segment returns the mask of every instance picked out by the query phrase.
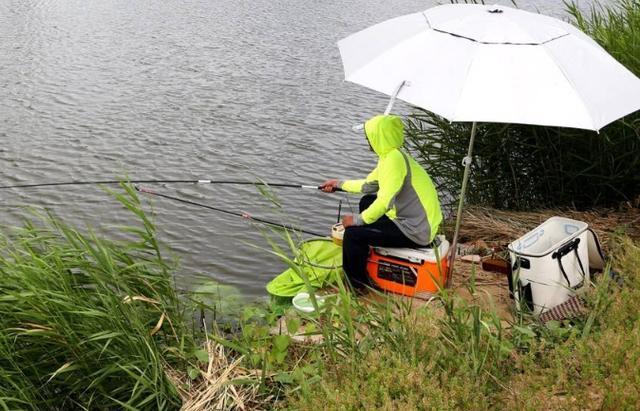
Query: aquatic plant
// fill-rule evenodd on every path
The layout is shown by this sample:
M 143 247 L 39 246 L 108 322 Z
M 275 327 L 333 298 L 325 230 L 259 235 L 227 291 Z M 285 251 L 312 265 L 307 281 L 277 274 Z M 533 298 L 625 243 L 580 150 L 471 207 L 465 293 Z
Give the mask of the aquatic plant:
M 582 209 L 594 206 L 609 206 L 640 197 L 640 178 L 637 172 L 640 167 L 640 113 L 634 113 L 605 127 L 599 134 L 591 131 L 564 128 L 501 124 L 479 124 L 468 195 L 469 203 L 504 209 L 525 209 L 541 207 L 570 206 Z M 446 200 L 453 204 L 459 192 L 463 171 L 460 161 L 466 155 L 471 125 L 463 123 L 452 123 L 432 113 L 416 108 L 407 119 L 407 147 L 416 153 L 427 170 L 435 179 L 441 192 L 452 194 Z M 636 75 L 640 75 L 640 2 L 633 0 L 624 0 L 609 6 L 595 5 L 589 13 L 583 13 L 574 2 L 566 5 L 574 23 L 593 38 Z
M 67 225 L 52 215 L 44 215 L 1 237 L 0 277 L 0 406 L 6 409 L 174 409 L 179 407 L 180 399 L 174 385 L 165 375 L 165 367 L 170 364 L 177 367 L 186 364 L 186 354 L 193 348 L 191 334 L 186 327 L 183 309 L 173 285 L 170 265 L 162 256 L 156 239 L 154 226 L 142 211 L 134 190 L 124 184 L 125 194 L 115 194 L 122 204 L 138 218 L 140 225 L 123 228 L 132 240 L 116 242 L 103 239 L 90 230 L 82 232 Z

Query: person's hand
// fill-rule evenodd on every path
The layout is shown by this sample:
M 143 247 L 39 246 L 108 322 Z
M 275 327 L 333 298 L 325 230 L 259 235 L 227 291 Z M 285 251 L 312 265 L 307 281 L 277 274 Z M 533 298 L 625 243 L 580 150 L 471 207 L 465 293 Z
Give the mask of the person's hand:
M 335 192 L 337 190 L 338 186 L 338 180 L 336 179 L 329 179 L 319 186 L 322 191 L 329 193 Z
M 342 219 L 342 224 L 345 229 L 348 227 L 353 226 L 354 224 L 354 216 L 352 215 L 345 215 Z

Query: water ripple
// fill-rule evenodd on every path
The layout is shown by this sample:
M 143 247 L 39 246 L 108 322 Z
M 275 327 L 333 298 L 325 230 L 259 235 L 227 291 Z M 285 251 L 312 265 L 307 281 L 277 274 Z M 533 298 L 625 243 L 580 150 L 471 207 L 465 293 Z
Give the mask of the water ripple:
M 377 0 L 348 2 L 296 0 L 217 1 L 195 0 L 139 1 L 117 0 L 9 0 L 0 2 L 0 121 L 2 184 L 68 180 L 107 179 L 125 175 L 135 178 L 171 178 L 256 179 L 314 184 L 333 176 L 362 176 L 375 162 L 361 134 L 352 132 L 350 127 L 383 110 L 387 98 L 344 81 L 336 41 L 348 34 L 395 15 L 417 11 L 436 2 L 412 0 L 385 1 Z M 266 282 L 285 267 L 275 259 L 251 246 L 267 246 L 258 228 L 245 221 L 158 198 L 146 198 L 161 229 L 160 237 L 181 260 L 180 287 L 189 287 L 198 273 L 240 287 L 247 295 L 263 295 Z M 323 232 L 334 222 L 338 195 L 292 190 L 278 190 L 285 211 L 275 211 L 254 187 L 166 185 L 157 190 L 234 211 L 241 210 Z M 126 224 L 127 214 L 97 186 L 3 192 L 1 225 L 17 224 L 28 214 L 19 204 L 30 204 L 47 207 L 63 218 L 80 226 Z M 560 13 L 562 2 L 547 0 L 539 2 L 543 11 Z

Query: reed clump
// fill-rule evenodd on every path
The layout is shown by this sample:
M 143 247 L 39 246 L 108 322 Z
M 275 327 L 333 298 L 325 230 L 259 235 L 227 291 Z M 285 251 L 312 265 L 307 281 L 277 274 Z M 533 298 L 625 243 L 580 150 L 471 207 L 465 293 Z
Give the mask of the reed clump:
M 181 411 L 220 410 L 234 409 L 245 410 L 254 410 L 267 409 L 273 397 L 260 388 L 261 375 L 259 370 L 248 369 L 243 366 L 244 358 L 236 355 L 216 341 L 207 339 L 199 351 L 201 359 L 198 368 L 191 368 L 193 374 L 198 369 L 196 378 L 182 371 L 168 367 L 167 374 L 178 389 L 182 402 Z
M 65 224 L 49 214 L 1 236 L 0 271 L 0 406 L 6 409 L 173 409 L 180 407 L 180 399 L 174 385 L 166 375 L 165 368 L 170 364 L 182 367 L 194 342 L 184 320 L 183 309 L 173 285 L 170 265 L 162 258 L 155 236 L 155 228 L 140 209 L 140 205 L 131 187 L 125 186 L 127 192 L 115 196 L 140 219 L 141 225 L 124 229 L 134 238 L 130 241 L 114 242 L 103 239 L 91 231 L 83 233 Z
M 0 408 L 41 410 L 92 409 L 166 410 L 245 409 L 265 408 L 271 394 L 260 387 L 270 377 L 245 366 L 244 358 L 231 352 L 215 341 L 222 333 L 214 329 L 212 333 L 194 324 L 195 312 L 211 310 L 224 303 L 221 296 L 207 306 L 196 291 L 178 295 L 172 275 L 176 267 L 162 255 L 154 224 L 145 212 L 133 186 L 123 183 L 120 191 L 111 194 L 131 213 L 136 224 L 119 229 L 114 235 L 125 240 L 111 241 L 89 229 L 81 231 L 48 214 L 38 214 L 22 226 L 0 234 Z M 204 288 L 215 288 L 212 283 Z
M 479 124 L 469 187 L 467 196 L 470 203 L 502 209 L 525 209 L 547 207 L 572 207 L 584 209 L 596 206 L 612 206 L 624 201 L 632 201 L 640 196 L 640 178 L 637 171 L 640 167 L 640 113 L 635 113 L 609 125 L 598 133 L 575 129 L 509 124 Z M 463 123 L 452 123 L 432 113 L 416 108 L 407 120 L 407 140 L 409 148 L 416 153 L 427 170 L 435 178 L 440 190 L 458 196 L 464 168 L 459 165 L 467 150 L 471 125 Z M 593 38 L 632 72 L 640 76 L 640 2 L 633 0 L 622 0 L 610 6 L 594 6 L 589 13 L 584 13 L 573 3 L 566 5 L 573 23 Z

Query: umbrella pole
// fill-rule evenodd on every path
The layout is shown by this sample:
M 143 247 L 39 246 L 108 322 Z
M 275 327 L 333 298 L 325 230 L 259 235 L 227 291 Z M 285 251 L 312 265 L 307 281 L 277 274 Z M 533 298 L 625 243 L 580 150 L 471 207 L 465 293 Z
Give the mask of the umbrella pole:
M 411 84 L 407 81 L 403 80 L 396 88 L 391 96 L 388 104 L 384 112 L 384 115 L 389 115 L 394 105 L 398 95 L 402 88 Z M 352 131 L 360 131 L 364 129 L 364 123 L 362 123 L 352 127 Z
M 403 80 L 397 87 L 392 95 L 388 104 L 384 112 L 384 115 L 389 115 L 395 103 L 397 97 L 402 88 L 406 85 L 407 85 L 407 81 Z
M 463 160 L 463 164 L 465 167 L 463 178 L 457 213 L 455 229 L 451 247 L 448 273 L 445 286 L 449 288 L 453 274 L 454 264 L 457 250 L 457 246 L 459 231 L 462 219 L 462 213 L 464 204 L 464 200 L 470 173 L 470 167 L 472 160 L 472 154 L 475 137 L 477 129 L 477 123 L 473 121 L 467 156 Z

